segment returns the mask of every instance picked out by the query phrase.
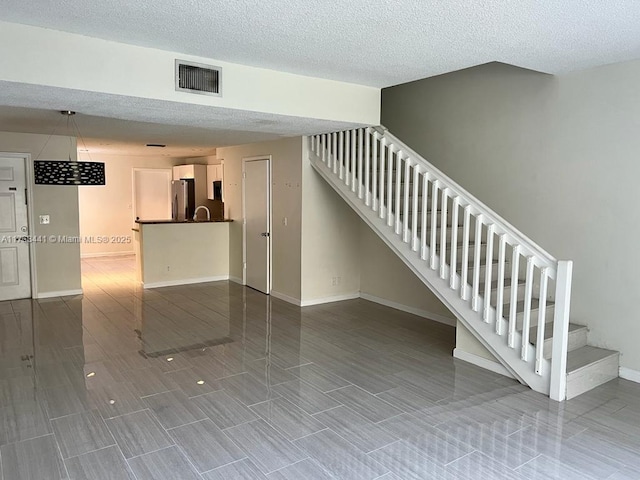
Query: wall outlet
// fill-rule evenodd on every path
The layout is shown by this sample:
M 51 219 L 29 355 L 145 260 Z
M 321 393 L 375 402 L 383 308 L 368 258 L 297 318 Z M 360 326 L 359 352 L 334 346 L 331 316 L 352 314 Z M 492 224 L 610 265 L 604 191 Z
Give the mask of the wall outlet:
M 42 224 L 50 224 L 50 215 L 40 215 L 39 218 L 39 223 Z
M 341 277 L 339 276 L 335 276 L 333 277 L 331 282 L 332 286 L 337 286 L 341 284 Z
M 287 226 L 288 224 L 288 219 L 287 217 L 283 217 L 282 222 L 283 226 Z

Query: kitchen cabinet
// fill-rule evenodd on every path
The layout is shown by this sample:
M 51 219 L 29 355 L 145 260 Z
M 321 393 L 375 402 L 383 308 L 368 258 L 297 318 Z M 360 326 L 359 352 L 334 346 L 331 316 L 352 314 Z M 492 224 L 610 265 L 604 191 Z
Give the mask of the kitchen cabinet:
M 207 198 L 211 200 L 221 200 L 223 193 L 222 191 L 224 182 L 224 163 L 220 163 L 222 164 L 207 165 Z M 219 186 L 220 190 L 220 195 L 217 199 L 214 192 L 214 182 L 220 182 Z

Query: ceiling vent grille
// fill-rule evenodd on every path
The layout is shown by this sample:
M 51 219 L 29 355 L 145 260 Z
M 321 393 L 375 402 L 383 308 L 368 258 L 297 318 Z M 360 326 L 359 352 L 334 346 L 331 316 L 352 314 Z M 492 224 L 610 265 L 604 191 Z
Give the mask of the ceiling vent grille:
M 221 96 L 221 68 L 216 66 L 206 65 L 180 60 L 175 60 L 175 74 L 176 90 L 193 93 L 218 96 Z

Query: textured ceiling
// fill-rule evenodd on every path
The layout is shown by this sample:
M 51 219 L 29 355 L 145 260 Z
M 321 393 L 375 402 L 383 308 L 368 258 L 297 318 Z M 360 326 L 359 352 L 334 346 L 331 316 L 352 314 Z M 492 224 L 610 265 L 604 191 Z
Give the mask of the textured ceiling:
M 345 2 L 278 0 L 137 0 L 83 0 L 0 0 L 0 19 L 116 41 L 277 70 L 380 87 L 389 86 L 489 62 L 497 61 L 543 72 L 557 74 L 588 67 L 640 58 L 640 0 L 352 0 Z M 352 127 L 331 122 L 181 104 L 179 108 L 168 102 L 0 82 L 0 130 L 50 134 L 60 124 L 57 110 L 72 109 L 82 113 L 75 118 L 91 152 L 193 156 L 208 154 L 217 146 L 240 144 Z M 167 149 L 151 150 L 141 146 L 148 142 L 167 143 Z
M 163 49 L 249 65 L 381 87 L 388 86 L 493 61 L 498 61 L 553 74 L 640 57 L 640 0 L 351 0 L 343 2 L 314 0 L 191 0 L 180 2 L 173 0 L 103 0 L 99 1 L 57 0 L 1 0 L 0 11 L 1 20 L 56 29 L 121 42 Z

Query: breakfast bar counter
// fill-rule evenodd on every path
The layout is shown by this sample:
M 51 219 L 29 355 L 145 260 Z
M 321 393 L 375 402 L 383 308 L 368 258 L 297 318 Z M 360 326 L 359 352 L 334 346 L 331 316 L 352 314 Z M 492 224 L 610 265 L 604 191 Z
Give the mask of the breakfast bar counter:
M 134 230 L 137 278 L 140 283 L 146 288 L 207 282 L 212 281 L 225 280 L 229 278 L 229 221 L 207 221 L 137 220 Z

